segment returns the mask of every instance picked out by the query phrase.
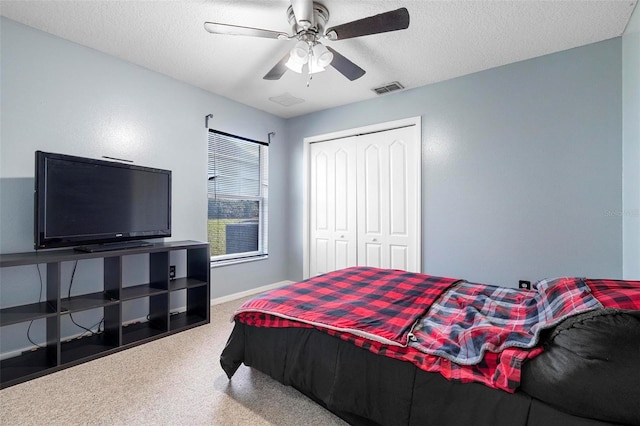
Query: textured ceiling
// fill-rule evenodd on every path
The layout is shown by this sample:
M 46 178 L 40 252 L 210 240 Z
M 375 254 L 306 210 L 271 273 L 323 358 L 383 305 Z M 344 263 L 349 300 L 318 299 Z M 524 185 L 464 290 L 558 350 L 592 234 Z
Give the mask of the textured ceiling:
M 261 79 L 293 45 L 293 41 L 210 34 L 203 29 L 203 22 L 208 21 L 260 28 L 291 33 L 286 14 L 289 0 L 211 0 L 151 1 L 132 0 L 56 1 L 2 1 L 0 12 L 5 17 L 120 58 L 212 92 L 285 118 L 376 97 L 373 88 L 397 80 L 408 89 L 507 64 L 620 36 L 629 20 L 638 0 L 470 1 L 380 0 L 320 0 L 330 11 L 328 27 L 406 6 L 410 15 L 410 25 L 407 30 L 337 41 L 322 41 L 367 71 L 363 77 L 351 82 L 332 68 L 315 75 L 307 88 L 307 76 L 288 71 L 278 82 Z M 268 99 L 291 96 L 304 100 L 289 106 L 283 106 Z

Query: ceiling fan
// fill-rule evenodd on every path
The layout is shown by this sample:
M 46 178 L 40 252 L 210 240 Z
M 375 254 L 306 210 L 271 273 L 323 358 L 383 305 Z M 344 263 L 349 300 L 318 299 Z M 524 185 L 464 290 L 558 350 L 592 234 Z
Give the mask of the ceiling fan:
M 334 49 L 321 43 L 321 38 L 333 41 L 405 29 L 409 27 L 409 14 L 406 8 L 401 8 L 328 28 L 325 27 L 329 19 L 329 10 L 320 3 L 310 0 L 291 0 L 291 5 L 287 10 L 287 17 L 292 29 L 293 35 L 277 31 L 219 23 L 209 22 L 204 23 L 205 30 L 211 33 L 216 34 L 247 36 L 285 40 L 297 40 L 295 46 L 262 78 L 266 80 L 279 80 L 288 69 L 302 74 L 304 68 L 310 75 L 316 72 L 323 71 L 326 66 L 331 66 L 351 81 L 355 80 L 363 76 L 366 71 L 339 53 Z

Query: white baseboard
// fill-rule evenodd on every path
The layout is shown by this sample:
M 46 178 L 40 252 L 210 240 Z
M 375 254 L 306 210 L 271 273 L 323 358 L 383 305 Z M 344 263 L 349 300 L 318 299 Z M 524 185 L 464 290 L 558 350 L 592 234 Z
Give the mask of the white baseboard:
M 211 306 L 231 301 L 247 296 L 249 296 L 280 287 L 293 283 L 293 281 L 287 280 L 271 284 L 248 290 L 241 292 L 215 298 L 211 298 Z

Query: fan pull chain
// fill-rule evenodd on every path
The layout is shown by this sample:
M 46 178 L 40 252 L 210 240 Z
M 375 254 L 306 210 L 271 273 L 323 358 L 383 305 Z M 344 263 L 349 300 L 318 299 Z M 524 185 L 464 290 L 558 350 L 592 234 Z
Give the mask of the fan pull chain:
M 307 68 L 308 70 L 308 77 L 306 85 L 306 87 L 309 87 L 312 79 L 312 74 L 311 69 L 313 58 L 314 57 L 313 52 L 312 46 L 313 45 L 309 44 Z

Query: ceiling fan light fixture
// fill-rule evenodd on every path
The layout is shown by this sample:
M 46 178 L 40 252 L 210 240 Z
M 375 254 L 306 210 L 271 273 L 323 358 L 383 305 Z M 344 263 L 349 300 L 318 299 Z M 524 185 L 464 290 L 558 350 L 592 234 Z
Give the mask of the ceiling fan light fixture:
M 309 55 L 309 48 L 308 44 L 304 41 L 298 41 L 291 50 L 290 54 L 292 59 L 303 64 L 307 62 Z
M 309 60 L 308 64 L 308 68 L 309 74 L 313 74 L 325 71 L 325 67 L 321 65 L 315 56 L 314 56 Z
M 294 58 L 290 56 L 289 60 L 285 63 L 285 65 L 288 69 L 297 73 L 302 73 L 302 70 L 304 65 L 305 64 L 293 59 Z
M 285 65 L 288 68 L 293 71 L 298 73 L 302 73 L 302 69 L 304 65 L 308 62 L 309 56 L 309 47 L 307 43 L 303 41 L 298 41 L 292 49 L 291 48 L 289 59 Z
M 313 46 L 313 57 L 318 66 L 323 68 L 331 64 L 334 55 L 321 43 L 318 43 Z

